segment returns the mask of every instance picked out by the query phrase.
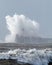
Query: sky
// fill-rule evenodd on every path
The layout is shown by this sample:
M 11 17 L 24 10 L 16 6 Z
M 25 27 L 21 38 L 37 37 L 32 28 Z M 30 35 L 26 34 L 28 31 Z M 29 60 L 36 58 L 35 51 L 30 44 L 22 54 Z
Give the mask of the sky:
M 6 16 L 8 15 L 13 16 L 15 13 L 20 15 L 21 14 L 22 14 L 28 17 L 33 20 L 34 20 L 39 23 L 40 26 L 39 31 L 40 36 L 52 38 L 52 0 L 0 0 L 0 40 L 4 40 L 4 39 L 6 36 L 7 35 L 10 33 L 8 29 L 7 28 L 5 17 Z

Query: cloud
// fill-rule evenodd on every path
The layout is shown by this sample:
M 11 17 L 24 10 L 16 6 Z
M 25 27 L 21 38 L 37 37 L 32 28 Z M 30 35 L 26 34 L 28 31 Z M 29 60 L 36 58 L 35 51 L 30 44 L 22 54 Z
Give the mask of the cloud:
M 4 17 L 6 18 L 6 21 L 7 27 L 10 32 L 11 33 L 7 35 L 5 39 L 6 42 L 15 42 L 16 35 L 23 36 L 34 36 L 34 37 L 38 35 L 37 32 L 38 34 L 39 28 L 39 23 L 35 22 L 37 21 L 32 20 L 27 17 L 23 15 L 19 15 L 15 14 L 15 15 L 12 16 L 14 17 L 7 15 L 9 16 Z

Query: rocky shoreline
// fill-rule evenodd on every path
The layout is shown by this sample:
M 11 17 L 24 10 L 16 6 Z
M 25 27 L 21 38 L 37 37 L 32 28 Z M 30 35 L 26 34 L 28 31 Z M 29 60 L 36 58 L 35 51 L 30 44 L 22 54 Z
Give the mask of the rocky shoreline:
M 6 59 L 8 60 L 4 59 L 0 59 L 0 65 L 31 65 L 33 64 L 25 63 L 18 62 L 14 59 Z M 52 62 L 49 62 L 48 65 L 52 65 Z
M 18 62 L 14 59 L 6 59 L 8 60 L 4 59 L 0 59 L 0 65 L 31 65 L 33 64 L 26 63 L 22 63 Z

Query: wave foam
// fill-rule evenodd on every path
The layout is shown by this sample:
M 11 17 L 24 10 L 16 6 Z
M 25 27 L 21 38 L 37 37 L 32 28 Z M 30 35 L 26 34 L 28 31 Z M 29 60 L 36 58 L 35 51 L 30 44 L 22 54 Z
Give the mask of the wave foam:
M 52 61 L 52 49 L 44 49 L 38 50 L 34 48 L 35 49 L 31 49 L 25 50 L 27 49 L 21 49 L 23 50 L 19 49 L 11 50 L 7 52 L 4 52 L 0 53 L 0 59 L 17 59 L 17 61 L 28 63 L 30 63 L 34 65 L 48 65 L 49 62 Z

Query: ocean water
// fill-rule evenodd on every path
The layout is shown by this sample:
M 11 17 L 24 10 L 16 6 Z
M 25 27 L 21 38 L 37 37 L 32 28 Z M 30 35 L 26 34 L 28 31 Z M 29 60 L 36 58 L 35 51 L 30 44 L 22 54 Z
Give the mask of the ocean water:
M 19 49 L 10 50 L 6 52 L 0 52 L 0 59 L 15 59 L 20 62 L 29 63 L 33 65 L 48 65 L 49 62 L 52 62 L 52 48 L 40 49 L 32 48 L 34 49 L 23 49 L 17 48 Z

